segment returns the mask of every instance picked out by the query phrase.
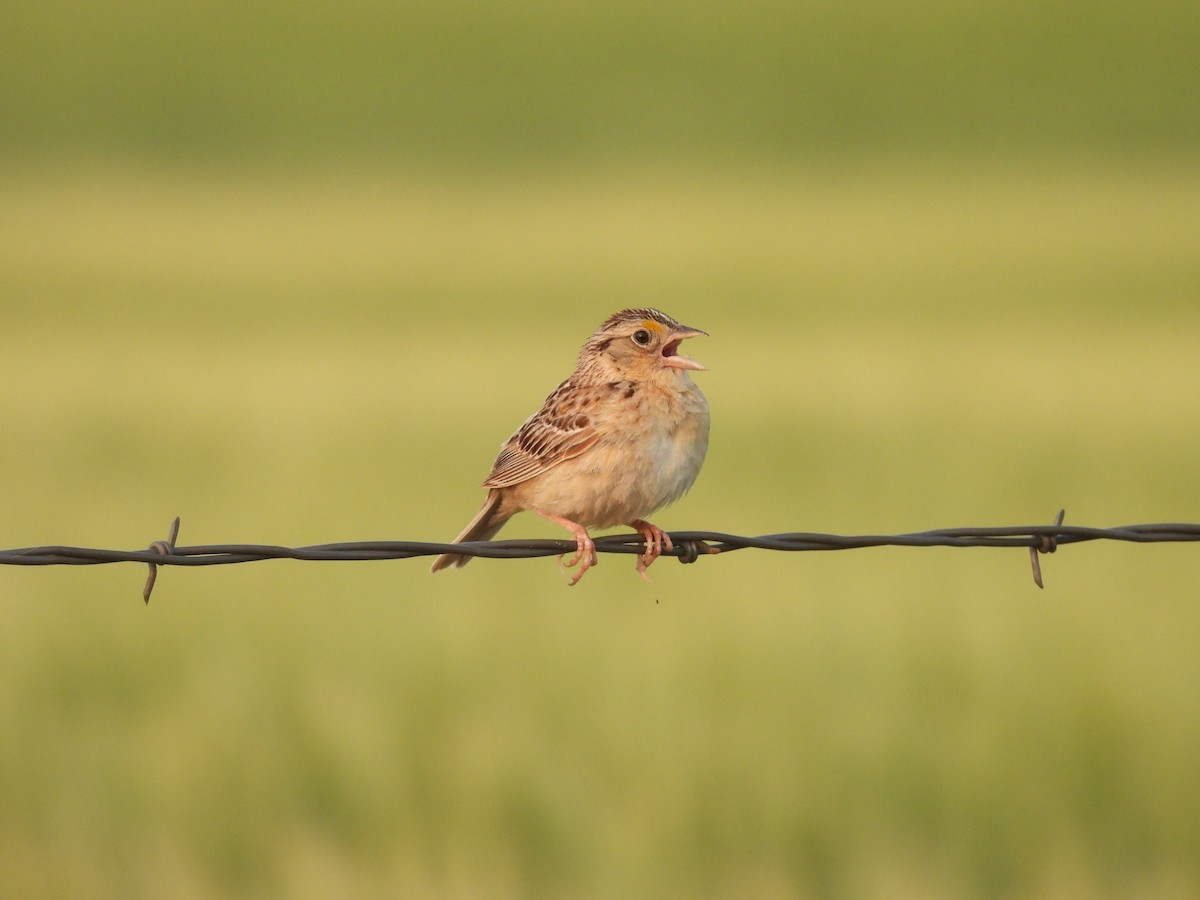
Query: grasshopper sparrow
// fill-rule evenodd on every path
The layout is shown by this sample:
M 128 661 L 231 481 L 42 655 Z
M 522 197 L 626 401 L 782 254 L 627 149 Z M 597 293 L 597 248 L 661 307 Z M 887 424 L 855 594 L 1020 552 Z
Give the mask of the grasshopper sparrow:
M 670 536 L 644 518 L 682 496 L 691 487 L 702 465 L 708 444 L 709 412 L 705 397 L 686 373 L 705 366 L 677 352 L 682 340 L 707 333 L 684 326 L 655 309 L 625 309 L 608 318 L 581 348 L 574 372 L 547 397 L 542 407 L 505 443 L 483 486 L 489 490 L 481 509 L 454 542 L 490 540 L 515 513 L 528 510 L 571 531 L 578 550 L 565 566 L 580 566 L 572 585 L 598 560 L 588 528 L 627 524 L 643 536 L 647 549 L 638 557 L 637 570 L 647 582 L 646 570 L 665 549 L 672 550 Z M 431 570 L 465 565 L 472 557 L 451 552 L 438 557 Z

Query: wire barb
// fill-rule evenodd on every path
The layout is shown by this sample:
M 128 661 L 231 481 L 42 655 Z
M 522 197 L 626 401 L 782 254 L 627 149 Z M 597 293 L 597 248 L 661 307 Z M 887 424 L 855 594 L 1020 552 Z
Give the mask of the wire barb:
M 1039 557 L 1039 553 L 1043 554 L 1054 553 L 1058 546 L 1057 534 L 1042 534 L 1036 537 L 1036 542 L 1029 550 L 1034 582 L 1039 589 L 1044 589 Z M 1065 515 L 1065 509 L 1060 509 L 1053 524 L 1056 529 L 1062 526 Z
M 149 547 L 150 551 L 166 556 L 173 556 L 180 526 L 180 517 L 176 516 L 173 520 L 167 541 L 153 541 Z M 144 605 L 148 605 L 157 577 L 157 565 L 154 561 L 147 563 L 149 571 L 143 592 Z
M 678 542 L 675 546 L 678 552 L 677 558 L 681 564 L 691 564 L 696 562 L 701 555 L 715 555 L 721 552 L 719 548 L 712 546 L 700 539 L 692 539 Z

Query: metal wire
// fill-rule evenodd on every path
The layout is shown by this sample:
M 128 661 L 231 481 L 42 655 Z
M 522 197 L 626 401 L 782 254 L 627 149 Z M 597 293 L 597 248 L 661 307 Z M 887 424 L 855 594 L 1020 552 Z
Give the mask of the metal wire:
M 222 565 L 276 559 L 338 561 L 391 560 L 438 555 L 448 552 L 475 557 L 506 559 L 543 557 L 575 552 L 574 540 L 525 539 L 473 542 L 459 544 L 407 541 L 369 541 L 325 544 L 293 548 L 272 545 L 232 544 L 177 546 L 179 517 L 173 521 L 168 540 L 153 542 L 148 549 L 127 551 L 63 546 L 41 546 L 0 551 L 0 564 L 29 566 L 88 565 L 128 562 L 147 564 L 150 568 L 143 596 L 148 603 L 159 565 L 194 566 Z M 1051 525 L 947 528 L 895 535 L 839 535 L 804 532 L 792 532 L 751 537 L 704 531 L 681 531 L 669 533 L 675 548 L 662 553 L 689 564 L 703 556 L 750 548 L 780 551 L 826 551 L 888 546 L 919 547 L 985 547 L 1028 548 L 1036 586 L 1043 587 L 1038 555 L 1055 551 L 1060 545 L 1100 540 L 1146 543 L 1200 541 L 1200 524 L 1172 523 L 1144 524 L 1104 528 L 1062 525 L 1063 510 Z M 596 537 L 596 551 L 606 553 L 643 554 L 643 538 L 635 533 Z

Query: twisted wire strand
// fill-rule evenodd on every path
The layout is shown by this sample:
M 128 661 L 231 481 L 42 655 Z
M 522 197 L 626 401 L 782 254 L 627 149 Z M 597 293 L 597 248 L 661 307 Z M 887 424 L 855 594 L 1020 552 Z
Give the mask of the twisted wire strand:
M 257 544 L 167 545 L 167 549 L 119 550 L 54 545 L 0 550 L 0 565 L 39 566 L 104 564 L 121 562 L 181 566 L 221 565 L 277 559 L 325 561 L 393 560 L 436 555 L 449 552 L 475 557 L 503 559 L 547 557 L 575 551 L 575 541 L 551 539 L 512 539 L 455 544 L 417 541 L 366 541 L 331 543 L 298 547 Z M 841 550 L 888 546 L 911 547 L 1041 547 L 1045 538 L 1057 545 L 1103 540 L 1143 543 L 1200 542 L 1200 523 L 1155 523 L 1104 528 L 1062 525 L 945 528 L 913 533 L 848 535 L 801 532 L 748 536 L 708 531 L 670 531 L 675 548 L 661 555 L 687 558 L 687 544 L 705 544 L 701 554 L 753 549 L 793 552 Z M 635 533 L 595 537 L 596 550 L 603 553 L 634 554 L 645 552 L 642 538 Z
M 154 585 L 158 566 L 210 566 L 278 559 L 325 561 L 395 560 L 438 555 L 446 552 L 495 559 L 535 558 L 575 552 L 574 540 L 518 539 L 455 544 L 417 541 L 360 541 L 293 547 L 257 544 L 176 545 L 180 519 L 174 519 L 168 540 L 154 542 L 146 550 L 117 550 L 64 546 L 45 546 L 0 550 L 0 565 L 38 566 L 107 564 L 121 562 L 143 563 L 151 568 L 143 595 L 147 603 Z M 1053 525 L 946 528 L 892 535 L 841 535 L 807 532 L 746 536 L 710 531 L 678 531 L 669 533 L 675 548 L 662 552 L 685 563 L 695 562 L 700 556 L 749 549 L 791 552 L 844 550 L 872 547 L 984 547 L 1029 548 L 1035 584 L 1042 586 L 1038 554 L 1053 553 L 1060 545 L 1102 540 L 1142 543 L 1200 542 L 1200 524 L 1184 523 L 1135 524 L 1108 528 L 1063 525 L 1061 510 Z M 635 533 L 596 537 L 596 551 L 604 553 L 639 554 L 645 551 L 642 537 Z

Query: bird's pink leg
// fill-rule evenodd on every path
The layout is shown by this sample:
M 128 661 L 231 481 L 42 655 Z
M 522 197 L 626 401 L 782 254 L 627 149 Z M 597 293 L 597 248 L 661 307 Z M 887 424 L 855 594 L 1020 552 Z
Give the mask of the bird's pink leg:
M 589 568 L 597 564 L 598 560 L 594 543 L 584 527 L 568 519 L 535 509 L 537 515 L 570 531 L 576 540 L 577 552 L 572 558 L 564 563 L 560 554 L 559 559 L 561 567 L 569 568 L 579 564 L 579 570 L 569 582 L 572 586 L 578 582 Z
M 644 555 L 639 555 L 637 565 L 637 571 L 647 583 L 653 583 L 646 574 L 646 570 L 661 554 L 664 548 L 668 551 L 674 550 L 670 535 L 656 526 L 644 520 L 636 519 L 627 524 L 642 536 L 646 543 L 646 549 Z

